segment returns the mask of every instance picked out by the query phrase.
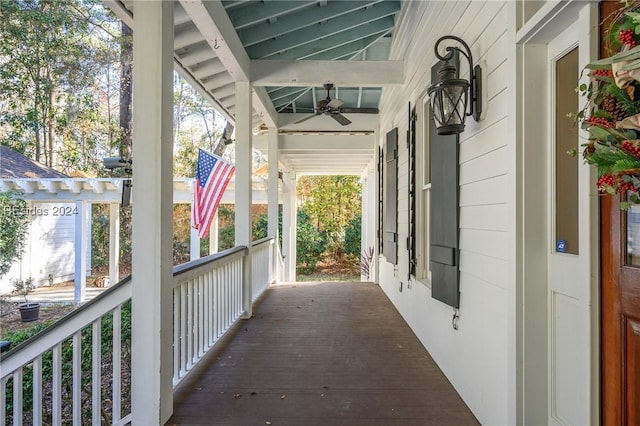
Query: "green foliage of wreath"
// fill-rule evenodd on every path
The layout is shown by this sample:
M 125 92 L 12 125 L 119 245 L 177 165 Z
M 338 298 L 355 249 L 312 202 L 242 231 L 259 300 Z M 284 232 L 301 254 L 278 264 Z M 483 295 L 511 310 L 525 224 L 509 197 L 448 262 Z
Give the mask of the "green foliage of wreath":
M 610 56 L 588 64 L 585 69 L 591 79 L 589 83 L 581 84 L 577 91 L 587 100 L 586 106 L 575 115 L 581 125 L 589 134 L 588 142 L 584 144 L 583 157 L 586 163 L 596 166 L 598 171 L 597 187 L 602 193 L 625 194 L 627 199 L 622 203 L 622 208 L 627 208 L 632 204 L 640 204 L 640 12 L 640 2 L 626 3 L 626 6 L 609 17 L 610 24 L 605 33 L 604 44 Z

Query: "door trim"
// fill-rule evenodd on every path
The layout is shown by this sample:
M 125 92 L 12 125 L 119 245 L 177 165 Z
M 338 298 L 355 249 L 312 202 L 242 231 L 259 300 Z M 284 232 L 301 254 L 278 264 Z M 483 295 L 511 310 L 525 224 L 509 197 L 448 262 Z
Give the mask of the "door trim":
M 549 421 L 551 412 L 549 379 L 543 371 L 549 371 L 551 364 L 548 358 L 550 340 L 549 297 L 546 281 L 549 264 L 546 258 L 550 251 L 548 214 L 552 203 L 549 183 L 551 154 L 548 147 L 540 148 L 540 134 L 552 125 L 546 109 L 549 94 L 540 92 L 539 87 L 547 87 L 547 43 L 556 37 L 573 22 L 578 22 L 579 30 L 580 68 L 597 55 L 597 32 L 592 30 L 598 27 L 598 3 L 558 2 L 557 7 L 544 7 L 516 33 L 517 47 L 517 101 L 516 135 L 518 202 L 516 217 L 517 233 L 520 237 L 516 257 L 517 283 L 516 296 L 517 308 L 517 358 L 519 367 L 516 379 L 517 390 L 516 407 L 518 424 L 545 424 Z M 584 347 L 588 349 L 588 388 L 581 399 L 591 407 L 586 414 L 594 424 L 598 422 L 600 410 L 599 355 L 599 256 L 598 233 L 599 229 L 598 200 L 595 184 L 595 169 L 583 164 L 579 169 L 580 213 L 580 255 L 584 254 L 584 260 L 580 262 L 580 281 L 589 284 L 580 289 L 581 305 L 587 306 L 582 315 L 585 326 L 583 330 Z M 545 278 L 544 285 L 541 281 L 542 274 Z

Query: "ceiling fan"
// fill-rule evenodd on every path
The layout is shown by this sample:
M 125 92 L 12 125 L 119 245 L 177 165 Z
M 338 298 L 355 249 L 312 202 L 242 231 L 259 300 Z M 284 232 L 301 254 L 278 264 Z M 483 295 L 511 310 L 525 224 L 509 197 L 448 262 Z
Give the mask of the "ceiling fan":
M 303 118 L 295 122 L 294 124 L 298 124 L 320 115 L 326 115 L 330 116 L 339 123 L 344 126 L 351 124 L 351 121 L 342 114 L 345 113 L 359 113 L 376 114 L 379 112 L 378 108 L 357 108 L 343 107 L 344 101 L 337 99 L 331 99 L 330 92 L 334 87 L 334 85 L 330 83 L 325 83 L 323 87 L 327 92 L 327 97 L 319 101 L 315 109 L 315 114 Z

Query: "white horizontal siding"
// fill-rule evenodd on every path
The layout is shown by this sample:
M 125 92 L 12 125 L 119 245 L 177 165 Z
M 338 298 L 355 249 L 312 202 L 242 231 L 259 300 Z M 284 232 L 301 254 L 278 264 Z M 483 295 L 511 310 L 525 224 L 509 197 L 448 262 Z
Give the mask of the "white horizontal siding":
M 514 327 L 514 285 L 511 247 L 515 239 L 509 215 L 514 202 L 510 190 L 515 179 L 512 173 L 510 129 L 510 102 L 516 87 L 509 87 L 511 63 L 509 59 L 515 49 L 515 29 L 509 28 L 510 4 L 501 2 L 489 1 L 444 2 L 405 2 L 392 46 L 392 59 L 404 59 L 406 80 L 403 86 L 384 88 L 381 100 L 380 144 L 384 146 L 384 135 L 394 127 L 398 128 L 399 141 L 398 200 L 398 265 L 394 267 L 381 258 L 380 284 L 482 424 L 513 424 L 515 409 L 511 395 L 515 392 L 515 372 L 508 369 L 515 364 L 510 358 L 516 350 L 509 347 Z M 408 266 L 408 255 L 405 242 L 408 234 L 408 159 L 406 140 L 408 102 L 413 106 L 422 101 L 430 82 L 431 67 L 438 62 L 432 50 L 437 39 L 448 34 L 459 36 L 469 44 L 476 63 L 481 62 L 487 81 L 485 87 L 487 98 L 484 120 L 477 123 L 470 118 L 460 140 L 460 282 L 461 299 L 459 328 L 456 332 L 451 326 L 453 309 L 431 298 L 431 287 L 417 283 L 407 286 Z M 462 73 L 467 74 L 466 64 L 462 62 Z
M 0 293 L 12 292 L 11 279 L 24 279 L 32 276 L 37 285 L 45 285 L 49 283 L 50 274 L 54 283 L 73 279 L 75 266 L 74 262 L 75 256 L 75 215 L 55 215 L 63 207 L 70 207 L 75 208 L 75 204 L 39 203 L 31 218 L 27 242 L 22 259 L 14 262 L 10 271 L 0 281 Z
M 488 231 L 507 232 L 507 225 L 503 219 L 507 213 L 506 204 L 494 204 L 490 205 L 484 204 L 485 205 L 469 206 L 464 206 L 460 208 L 460 227 L 463 229 L 475 229 Z

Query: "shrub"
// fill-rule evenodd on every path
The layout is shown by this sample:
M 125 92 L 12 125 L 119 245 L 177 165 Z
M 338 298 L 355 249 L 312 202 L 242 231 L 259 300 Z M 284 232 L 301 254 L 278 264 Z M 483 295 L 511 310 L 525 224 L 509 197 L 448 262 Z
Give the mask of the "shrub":
M 297 272 L 301 274 L 311 274 L 316 268 L 321 254 L 325 251 L 327 244 L 326 233 L 319 231 L 317 227 L 312 224 L 310 216 L 301 208 L 297 213 L 297 237 L 296 241 L 297 247 Z
M 15 260 L 20 258 L 24 250 L 29 222 L 28 211 L 26 202 L 18 197 L 16 192 L 0 192 L 0 277 L 4 276 L 9 270 Z
M 344 250 L 347 255 L 354 256 L 359 256 L 361 251 L 361 215 L 358 215 L 351 220 L 349 224 L 345 229 L 344 246 Z

